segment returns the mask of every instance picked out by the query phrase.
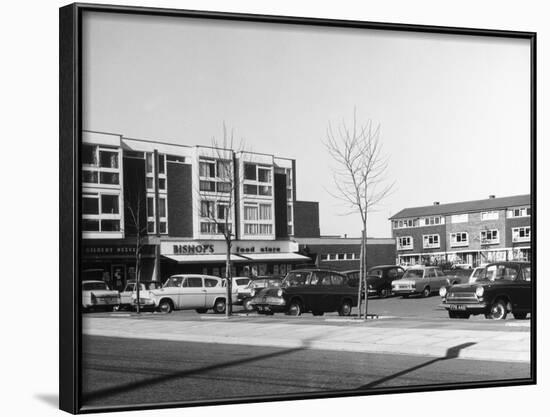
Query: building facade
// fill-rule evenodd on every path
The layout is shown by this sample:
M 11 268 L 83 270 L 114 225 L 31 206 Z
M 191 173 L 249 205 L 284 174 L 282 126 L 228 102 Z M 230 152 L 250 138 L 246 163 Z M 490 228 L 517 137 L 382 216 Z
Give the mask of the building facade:
M 270 155 L 199 146 L 186 146 L 128 138 L 113 134 L 85 131 L 82 135 L 81 163 L 82 195 L 82 278 L 102 279 L 119 289 L 129 280 L 135 279 L 138 267 L 141 279 L 162 280 L 174 273 L 203 273 L 224 276 L 227 250 L 224 231 L 230 230 L 233 237 L 230 250 L 234 275 L 282 275 L 299 264 L 310 263 L 311 259 L 301 254 L 295 239 L 301 232 L 295 228 L 295 210 L 299 209 L 299 215 L 317 219 L 317 226 L 306 226 L 306 230 L 318 230 L 318 207 L 313 203 L 300 204 L 296 199 L 295 160 Z
M 491 195 L 488 199 L 473 201 L 444 204 L 435 203 L 431 206 L 405 208 L 390 218 L 392 229 L 392 236 L 396 239 L 397 262 L 404 265 L 427 264 L 460 264 L 472 267 L 489 262 L 511 260 L 531 260 L 531 204 L 530 195 L 520 195 L 500 198 Z

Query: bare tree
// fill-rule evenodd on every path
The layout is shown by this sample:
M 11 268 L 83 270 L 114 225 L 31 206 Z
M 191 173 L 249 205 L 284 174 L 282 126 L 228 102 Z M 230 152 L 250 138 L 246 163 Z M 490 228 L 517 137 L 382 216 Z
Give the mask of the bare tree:
M 364 291 L 365 299 L 365 319 L 367 319 L 368 305 L 366 274 L 366 241 L 368 216 L 375 208 L 392 190 L 394 183 L 387 185 L 386 180 L 387 159 L 381 154 L 380 131 L 380 126 L 373 127 L 371 120 L 365 126 L 358 126 L 356 112 L 354 108 L 352 126 L 347 126 L 344 120 L 335 130 L 329 122 L 324 144 L 336 164 L 333 174 L 336 191 L 332 195 L 342 201 L 350 210 L 346 214 L 359 214 L 361 219 L 361 240 L 360 275 L 358 293 L 358 300 L 359 318 L 362 314 L 362 299 L 361 292 Z
M 140 190 L 128 195 L 126 199 L 125 205 L 129 228 L 125 231 L 125 235 L 131 237 L 135 237 L 135 265 L 136 293 L 136 308 L 138 315 L 140 312 L 140 284 L 141 266 L 142 250 L 144 246 L 147 235 L 147 225 L 145 209 L 145 202 L 144 197 Z
M 200 185 L 198 191 L 199 211 L 198 215 L 202 223 L 208 224 L 208 234 L 219 234 L 223 236 L 226 248 L 225 274 L 226 284 L 226 317 L 232 316 L 232 266 L 231 253 L 232 243 L 235 238 L 235 204 L 238 193 L 238 188 L 242 181 L 239 180 L 239 171 L 236 165 L 235 153 L 243 151 L 243 140 L 236 144 L 233 130 L 229 131 L 224 122 L 223 127 L 223 137 L 221 141 L 212 137 L 212 155 L 215 160 L 213 170 L 208 176 L 213 175 L 216 179 L 213 190 L 202 190 Z M 209 169 L 209 165 L 205 165 L 203 169 Z

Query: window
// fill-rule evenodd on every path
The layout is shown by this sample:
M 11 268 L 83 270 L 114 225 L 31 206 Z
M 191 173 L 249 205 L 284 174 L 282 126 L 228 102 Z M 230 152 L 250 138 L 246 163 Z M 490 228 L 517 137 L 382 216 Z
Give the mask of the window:
M 98 195 L 83 195 L 82 206 L 82 214 L 90 214 L 95 215 L 99 214 L 99 199 Z
M 159 217 L 162 218 L 166 218 L 166 199 L 161 197 L 160 199 L 159 197 Z
M 328 260 L 328 255 L 326 254 L 322 254 L 321 257 L 321 261 L 325 261 Z
M 440 247 L 440 243 L 439 234 L 434 234 L 432 235 L 423 235 L 423 248 L 438 248 Z
M 268 234 L 272 234 L 272 225 L 270 224 L 260 224 L 260 234 L 264 235 Z
M 289 236 L 293 235 L 293 226 L 291 225 L 287 225 L 287 233 Z
M 118 168 L 118 152 L 108 151 L 103 151 L 103 150 L 99 152 L 99 162 L 100 160 L 99 166 L 103 168 Z
M 147 197 L 147 216 L 149 217 L 153 217 L 154 219 L 154 211 L 155 213 L 154 204 L 154 197 Z
M 152 158 L 153 154 L 149 152 L 147 153 L 146 154 L 146 173 L 153 173 L 153 163 Z
M 481 244 L 495 244 L 499 243 L 499 235 L 498 230 L 494 229 L 496 230 L 484 230 L 480 232 L 480 236 Z
M 251 195 L 257 195 L 258 193 L 258 187 L 257 185 L 245 184 L 244 187 L 244 194 Z
M 110 172 L 100 172 L 100 183 L 103 184 L 114 185 L 118 185 L 119 183 L 119 175 L 118 173 Z
M 119 214 L 119 195 L 113 195 L 101 194 L 101 214 Z
M 208 278 L 204 278 L 205 287 L 210 287 L 208 288 L 215 287 L 218 285 L 218 281 L 214 279 Z
M 529 207 L 523 207 L 519 208 L 509 209 L 507 212 L 507 217 L 509 218 L 522 217 L 527 217 L 531 215 L 531 208 Z
M 287 189 L 287 199 L 288 201 L 292 201 L 293 197 L 292 199 L 292 189 Z
M 271 205 L 267 204 L 260 204 L 259 207 L 259 211 L 260 217 L 259 215 L 260 220 L 271 220 L 272 218 L 272 212 Z
M 165 164 L 165 155 L 163 154 L 158 154 L 158 159 L 159 165 L 158 170 L 159 174 L 164 174 L 166 173 Z
M 469 236 L 467 232 L 459 232 L 455 233 L 451 233 L 450 236 L 450 243 L 451 247 L 455 247 L 468 246 L 469 244 Z
M 436 217 L 428 217 L 423 219 L 424 221 L 424 225 L 427 226 L 435 225 L 444 224 L 444 220 L 443 218 L 439 216 L 434 216 Z
M 210 162 L 200 161 L 199 164 L 199 173 L 200 177 L 204 177 L 213 178 L 215 177 L 215 164 L 214 162 Z
M 215 185 L 216 183 L 212 181 L 205 181 L 201 180 L 199 185 L 200 191 L 207 191 L 214 192 L 215 190 Z
M 468 214 L 467 213 L 463 214 L 451 215 L 451 223 L 455 224 L 458 223 L 463 223 L 468 222 Z
M 394 221 L 394 228 L 404 228 L 419 227 L 421 224 L 420 219 L 407 219 L 403 220 L 400 220 Z M 422 225 L 425 225 L 425 219 L 422 219 Z
M 354 258 L 354 254 L 352 253 L 347 253 L 346 256 L 346 260 L 353 260 Z
M 159 190 L 166 190 L 166 179 L 164 178 L 159 178 L 158 181 L 159 186 Z
M 271 173 L 271 169 L 262 168 L 258 168 L 258 182 L 266 183 L 270 183 L 272 182 L 271 180 L 272 176 Z
M 244 214 L 244 219 L 247 220 L 258 220 L 258 207 L 256 206 L 245 206 L 244 209 L 245 213 Z
M 402 250 L 409 249 L 413 249 L 413 240 L 411 236 L 402 236 L 398 238 L 398 249 Z
M 154 189 L 153 178 L 154 177 L 147 177 L 146 180 L 146 185 L 147 189 L 152 190 Z
M 261 185 L 258 187 L 259 193 L 259 195 L 266 196 L 271 196 L 272 194 L 272 187 L 270 186 Z
M 530 241 L 530 226 L 525 226 L 527 227 L 522 227 L 512 228 L 512 241 L 515 242 L 525 242 Z
M 482 221 L 493 220 L 498 220 L 499 216 L 499 215 L 498 211 L 489 211 L 485 212 L 482 212 L 481 215 L 481 219 Z
M 337 259 L 340 260 L 345 260 L 345 254 L 343 253 L 339 253 L 341 254 L 337 254 Z
M 223 179 L 230 179 L 231 177 L 231 162 L 227 160 L 219 160 L 216 162 L 217 168 L 217 177 Z
M 224 193 L 230 193 L 231 191 L 231 183 L 223 182 L 217 182 L 216 184 L 217 188 L 217 192 Z
M 287 205 L 287 220 L 288 222 L 292 222 L 292 214 L 293 210 L 292 209 L 292 205 Z
M 219 229 L 215 223 L 200 222 L 200 230 L 202 234 L 217 234 Z
M 250 164 L 244 164 L 244 176 L 245 180 L 256 180 L 256 165 Z
M 185 157 L 177 155 L 166 155 L 166 160 L 169 162 L 184 163 L 185 161 Z
M 226 218 L 226 214 L 228 207 L 227 205 L 223 204 L 218 204 L 217 207 L 217 218 L 222 220 Z
M 82 230 L 85 232 L 99 232 L 99 220 L 87 219 L 83 219 L 82 222 Z
M 88 183 L 97 184 L 98 182 L 98 173 L 97 171 L 93 171 L 83 170 L 82 173 L 82 182 L 84 183 Z
M 201 217 L 212 217 L 214 212 L 214 202 L 210 201 L 203 201 L 205 200 L 201 201 Z
M 120 231 L 120 220 L 101 220 L 101 231 L 107 231 L 116 232 Z
M 85 165 L 90 165 L 97 166 L 97 159 L 96 146 L 86 144 L 82 144 L 82 155 L 81 153 L 82 160 L 82 164 Z

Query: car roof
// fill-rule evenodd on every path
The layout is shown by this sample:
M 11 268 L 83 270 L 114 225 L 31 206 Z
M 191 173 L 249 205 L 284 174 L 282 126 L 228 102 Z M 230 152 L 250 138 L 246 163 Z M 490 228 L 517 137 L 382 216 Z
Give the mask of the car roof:
M 495 262 L 489 263 L 484 267 L 487 267 L 493 265 L 515 266 L 530 266 L 531 264 L 530 262 L 524 261 L 499 261 Z
M 202 274 L 177 274 L 169 276 L 169 278 L 180 277 L 184 277 L 182 278 L 188 277 L 192 277 L 211 278 L 221 280 L 222 280 L 222 278 L 215 276 L 208 275 Z
M 106 284 L 106 282 L 101 280 L 83 280 L 82 283 L 102 283 Z

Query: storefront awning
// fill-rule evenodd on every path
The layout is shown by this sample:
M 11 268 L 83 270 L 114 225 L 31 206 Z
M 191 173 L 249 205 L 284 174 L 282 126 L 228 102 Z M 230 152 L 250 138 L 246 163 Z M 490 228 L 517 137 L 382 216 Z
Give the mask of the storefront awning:
M 289 261 L 296 261 L 311 262 L 311 258 L 295 253 L 272 253 L 250 254 L 241 254 L 239 255 L 249 260 L 258 261 L 282 261 L 280 262 Z
M 163 255 L 164 257 L 172 260 L 177 262 L 181 264 L 194 263 L 222 263 L 226 261 L 226 254 L 206 254 L 204 255 Z M 249 260 L 237 255 L 231 254 L 231 261 L 236 262 L 246 262 Z

